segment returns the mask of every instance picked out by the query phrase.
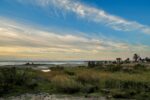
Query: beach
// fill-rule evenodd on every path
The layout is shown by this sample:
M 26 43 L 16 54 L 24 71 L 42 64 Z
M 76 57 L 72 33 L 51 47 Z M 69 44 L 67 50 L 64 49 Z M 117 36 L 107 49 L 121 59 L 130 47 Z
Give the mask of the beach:
M 104 97 L 88 97 L 78 96 L 74 96 L 60 95 L 50 95 L 46 93 L 41 93 L 37 94 L 26 94 L 18 96 L 7 97 L 5 98 L 0 98 L 0 100 L 106 100 L 106 98 Z

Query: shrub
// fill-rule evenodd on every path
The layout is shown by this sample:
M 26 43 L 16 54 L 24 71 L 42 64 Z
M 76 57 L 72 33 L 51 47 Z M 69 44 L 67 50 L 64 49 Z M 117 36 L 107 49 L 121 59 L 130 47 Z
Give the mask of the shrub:
M 107 65 L 106 69 L 104 70 L 113 72 L 117 71 L 121 71 L 122 67 L 121 65 Z
M 116 91 L 118 92 L 113 92 L 112 95 L 113 98 L 129 98 L 130 96 L 128 93 L 120 91 Z
M 50 67 L 50 69 L 56 71 L 60 71 L 64 70 L 64 67 L 58 65 L 55 67 Z
M 12 91 L 16 91 L 16 87 L 21 88 L 21 87 L 23 88 L 25 87 L 27 89 L 32 89 L 30 88 L 35 89 L 33 88 L 37 85 L 36 84 L 32 82 L 32 76 L 30 72 L 29 73 L 28 69 L 23 69 L 25 70 L 18 69 L 14 67 L 12 68 L 1 68 L 0 71 L 0 77 L 1 75 L 0 79 L 1 77 L 0 84 L 0 92 L 1 96 L 3 94 L 11 93 Z
M 71 76 L 76 74 L 75 73 L 75 72 L 71 70 L 65 70 L 64 73 Z
M 142 92 L 134 97 L 136 98 L 134 99 L 139 100 L 150 100 L 150 92 Z
M 63 75 L 58 75 L 54 77 L 53 77 L 51 81 L 51 82 L 58 91 L 64 93 L 69 93 L 70 94 L 75 93 L 80 91 L 81 84 L 76 82 L 76 81 L 72 79 L 67 76 Z
M 84 93 L 93 93 L 97 91 L 98 91 L 98 86 L 90 84 L 86 84 L 82 87 L 81 92 Z
M 143 70 L 146 70 L 146 66 L 144 65 L 138 64 L 133 67 L 135 71 L 136 70 L 141 70 L 139 71 Z
M 104 87 L 109 89 L 116 88 L 120 88 L 120 81 L 112 79 L 106 79 L 104 83 Z
M 99 83 L 100 78 L 98 73 L 95 71 L 94 71 L 87 70 L 83 71 L 79 73 L 77 73 L 77 77 L 76 75 L 78 81 L 84 84 L 84 83 L 87 84 L 85 83 L 95 84 Z
M 105 88 L 109 88 L 110 89 L 115 88 L 116 89 L 129 90 L 127 89 L 132 90 L 132 89 L 137 91 L 139 90 L 140 91 L 146 91 L 150 90 L 150 88 L 149 83 L 143 82 L 139 82 L 132 80 L 134 81 L 130 80 L 131 81 L 127 80 L 122 80 L 112 79 L 109 79 L 105 80 Z

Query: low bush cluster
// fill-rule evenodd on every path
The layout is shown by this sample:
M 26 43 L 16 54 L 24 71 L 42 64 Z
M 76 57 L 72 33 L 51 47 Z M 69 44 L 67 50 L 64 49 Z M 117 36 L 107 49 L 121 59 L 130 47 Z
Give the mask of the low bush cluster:
M 56 88 L 58 92 L 69 93 L 70 94 L 79 92 L 81 87 L 81 84 L 77 83 L 76 81 L 65 75 L 58 75 L 54 77 L 51 79 L 51 82 L 55 88 Z
M 78 81 L 84 84 L 85 82 L 85 84 L 88 83 L 93 84 L 97 83 L 95 84 L 99 83 L 100 78 L 98 73 L 95 71 L 85 70 L 87 71 L 85 71 L 78 73 L 77 73 L 76 77 Z
M 37 86 L 37 85 L 33 78 L 32 73 L 29 72 L 29 69 L 17 69 L 14 67 L 12 68 L 1 68 L 0 71 L 0 95 L 11 93 L 13 92 L 17 92 L 18 89 L 19 93 L 21 89 L 26 89 L 24 90 L 23 91 L 30 89 L 28 90 L 33 89 Z

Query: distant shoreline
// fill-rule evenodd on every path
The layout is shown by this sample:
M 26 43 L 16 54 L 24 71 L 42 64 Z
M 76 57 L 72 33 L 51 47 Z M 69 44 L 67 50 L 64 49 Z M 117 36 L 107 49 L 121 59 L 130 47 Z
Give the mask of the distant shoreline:
M 84 65 L 85 63 L 85 61 L 0 61 L 0 66 L 4 66 L 15 65 L 15 66 L 20 65 L 27 65 L 25 64 L 34 65 Z

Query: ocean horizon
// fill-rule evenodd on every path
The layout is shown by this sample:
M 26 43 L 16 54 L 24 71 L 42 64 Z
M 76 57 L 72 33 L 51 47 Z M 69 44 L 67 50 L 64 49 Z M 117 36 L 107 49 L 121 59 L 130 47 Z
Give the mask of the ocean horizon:
M 13 65 L 23 65 L 28 63 L 33 64 L 39 64 L 52 65 L 57 65 L 70 64 L 85 64 L 86 61 L 0 61 L 0 66 Z

